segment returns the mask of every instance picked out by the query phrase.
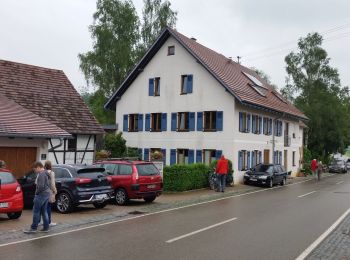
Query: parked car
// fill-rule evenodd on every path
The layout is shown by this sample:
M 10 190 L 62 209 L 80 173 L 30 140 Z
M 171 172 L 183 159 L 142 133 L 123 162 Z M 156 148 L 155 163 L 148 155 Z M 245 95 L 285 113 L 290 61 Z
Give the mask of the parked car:
M 332 173 L 347 173 L 347 168 L 345 163 L 344 160 L 333 160 L 329 166 L 329 172 Z
M 157 196 L 160 196 L 163 190 L 163 182 L 158 169 L 152 162 L 125 160 L 113 160 L 109 161 L 100 161 L 97 165 L 106 169 L 106 173 L 112 177 L 112 185 L 115 192 L 115 200 L 118 205 L 124 205 L 131 199 L 143 199 L 147 202 L 153 202 Z
M 10 171 L 6 169 L 0 168 L 0 213 L 5 213 L 11 219 L 17 219 L 21 216 L 23 208 L 23 196 L 21 187 L 14 177 Z
M 111 178 L 105 173 L 105 169 L 94 166 L 78 165 L 56 165 L 52 167 L 55 173 L 57 193 L 55 206 L 60 213 L 69 213 L 76 207 L 81 204 L 93 204 L 97 208 L 104 208 L 110 200 L 114 200 L 114 191 L 111 185 Z M 19 180 L 23 190 L 24 196 L 24 202 L 26 206 L 32 206 L 35 193 L 35 180 L 37 175 L 33 172 L 31 172 Z
M 284 170 L 282 166 L 277 164 L 258 164 L 244 174 L 244 184 L 256 184 L 265 185 L 271 188 L 273 185 L 278 184 L 285 185 L 286 183 L 288 173 Z

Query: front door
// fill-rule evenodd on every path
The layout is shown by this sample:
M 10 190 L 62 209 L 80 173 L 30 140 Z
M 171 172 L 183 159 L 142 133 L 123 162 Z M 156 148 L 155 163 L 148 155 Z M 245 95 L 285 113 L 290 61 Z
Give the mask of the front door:
M 288 159 L 287 161 L 288 157 L 288 151 L 286 150 L 284 150 L 284 167 L 287 172 L 288 166 Z
M 264 164 L 269 164 L 270 162 L 270 150 L 264 150 Z

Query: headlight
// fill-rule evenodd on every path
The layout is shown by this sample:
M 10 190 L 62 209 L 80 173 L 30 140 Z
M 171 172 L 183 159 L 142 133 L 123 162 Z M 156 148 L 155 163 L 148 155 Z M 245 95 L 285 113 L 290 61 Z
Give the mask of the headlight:
M 266 180 L 268 176 L 260 176 L 259 179 L 261 179 Z

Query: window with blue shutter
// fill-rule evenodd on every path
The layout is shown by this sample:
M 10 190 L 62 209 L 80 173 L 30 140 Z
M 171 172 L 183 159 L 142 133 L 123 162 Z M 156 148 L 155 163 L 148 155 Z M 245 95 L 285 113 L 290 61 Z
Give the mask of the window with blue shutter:
M 171 113 L 171 131 L 176 131 L 177 129 L 177 113 Z
M 259 117 L 259 134 L 262 134 L 262 117 Z
M 123 130 L 124 132 L 128 132 L 128 115 L 126 114 L 124 115 L 123 116 Z
M 195 131 L 195 112 L 190 112 L 189 115 L 189 131 Z
M 138 117 L 138 131 L 143 131 L 143 114 L 139 114 Z
M 243 113 L 241 112 L 239 112 L 239 130 L 240 132 L 244 132 L 243 119 Z
M 216 114 L 216 130 L 219 131 L 223 131 L 223 111 L 217 111 Z
M 170 165 L 172 165 L 176 164 L 176 149 L 171 149 L 170 152 Z
M 192 93 L 193 91 L 193 75 L 187 75 L 187 93 Z
M 221 158 L 220 157 L 222 156 L 222 150 L 216 150 L 215 152 L 215 156 L 217 160 Z
M 282 136 L 283 128 L 283 122 L 281 121 L 279 121 L 279 136 Z
M 255 161 L 256 163 L 256 153 L 257 152 L 253 151 L 251 153 L 251 161 L 250 168 L 254 167 L 256 165 Z
M 151 78 L 149 80 L 149 96 L 154 96 L 154 80 L 155 79 Z
M 203 131 L 203 112 L 197 112 L 197 131 Z
M 251 125 L 251 115 L 249 114 L 247 114 L 247 133 L 250 133 Z
M 165 166 L 166 164 L 166 149 L 161 149 L 162 155 L 163 155 L 163 159 L 162 159 Z
M 259 151 L 259 158 L 258 162 L 261 163 L 262 163 L 262 153 L 263 152 Z
M 161 124 L 161 131 L 167 131 L 167 113 L 162 113 Z
M 244 152 L 240 151 L 238 153 L 238 170 L 242 171 L 243 169 L 243 153 Z
M 194 162 L 194 150 L 188 150 L 188 162 L 189 164 L 193 164 Z
M 150 120 L 151 114 L 146 114 L 145 117 L 145 131 L 150 131 Z
M 196 150 L 196 162 L 198 163 L 202 163 L 202 150 Z
M 252 133 L 256 133 L 256 117 L 254 114 L 252 117 Z
M 149 155 L 150 149 L 146 148 L 144 150 L 144 159 L 145 161 L 149 161 L 150 159 L 150 153 Z
M 280 151 L 279 154 L 279 164 L 282 165 L 282 151 Z
M 140 160 L 142 160 L 143 150 L 144 149 L 140 148 L 138 150 L 138 156 Z
M 269 124 L 268 129 L 268 135 L 272 135 L 272 119 L 268 119 Z
M 245 169 L 250 169 L 251 167 L 251 154 L 248 150 L 247 152 L 247 159 L 245 167 Z

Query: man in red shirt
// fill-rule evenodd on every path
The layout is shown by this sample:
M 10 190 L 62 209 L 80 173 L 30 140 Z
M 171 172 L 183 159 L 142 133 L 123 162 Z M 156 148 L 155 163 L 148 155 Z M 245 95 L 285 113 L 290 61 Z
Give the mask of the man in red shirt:
M 226 184 L 226 176 L 228 173 L 228 160 L 222 155 L 220 159 L 219 159 L 217 163 L 216 170 L 218 182 L 218 192 L 224 192 L 224 191 Z

